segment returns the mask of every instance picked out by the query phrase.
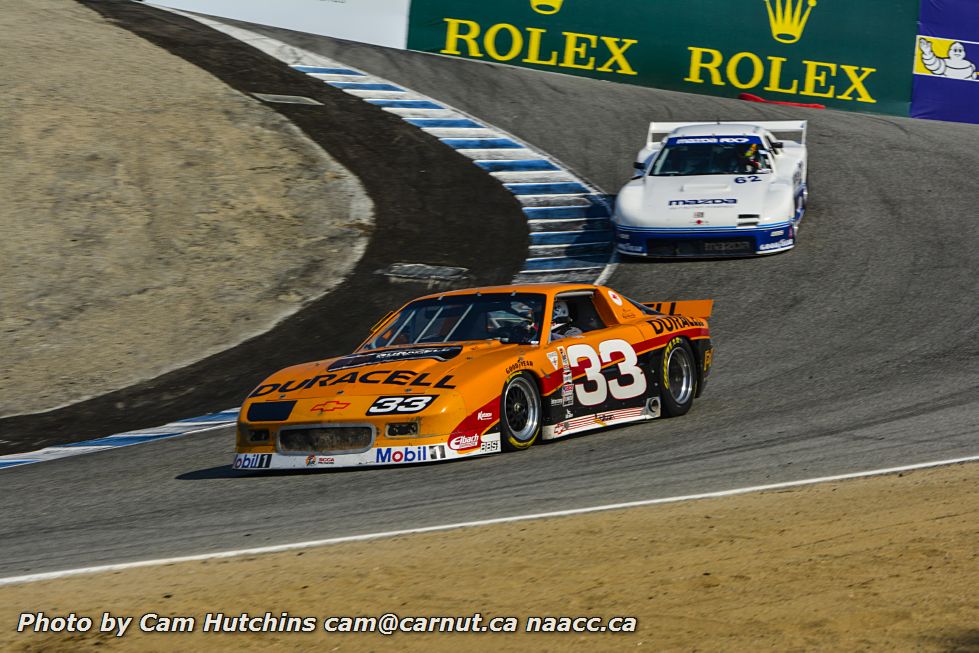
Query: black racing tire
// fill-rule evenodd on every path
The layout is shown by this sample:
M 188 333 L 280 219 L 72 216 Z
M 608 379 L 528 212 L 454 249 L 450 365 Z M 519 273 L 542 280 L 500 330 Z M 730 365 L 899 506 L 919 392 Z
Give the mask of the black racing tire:
M 536 442 L 540 434 L 543 414 L 541 397 L 535 379 L 526 373 L 521 373 L 510 377 L 504 385 L 500 400 L 500 440 L 504 451 L 515 451 L 527 449 Z
M 698 384 L 696 358 L 688 341 L 680 337 L 675 337 L 669 341 L 663 351 L 660 367 L 658 371 L 661 389 L 660 395 L 663 415 L 667 417 L 676 417 L 686 414 L 692 407 Z

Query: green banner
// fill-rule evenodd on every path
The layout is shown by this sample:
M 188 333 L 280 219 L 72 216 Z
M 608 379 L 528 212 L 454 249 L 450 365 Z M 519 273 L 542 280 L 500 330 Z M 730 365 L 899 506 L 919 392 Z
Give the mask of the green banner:
M 834 108 L 908 115 L 911 92 L 911 43 L 915 37 L 919 0 L 575 0 L 413 0 L 409 20 L 408 49 L 668 89 L 733 97 L 747 92 L 772 100 L 823 104 Z

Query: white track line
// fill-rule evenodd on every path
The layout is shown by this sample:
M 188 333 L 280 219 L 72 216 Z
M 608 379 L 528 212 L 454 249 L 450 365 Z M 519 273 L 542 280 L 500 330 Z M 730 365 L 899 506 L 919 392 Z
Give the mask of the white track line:
M 704 493 L 628 502 L 573 509 L 416 528 L 348 536 L 269 546 L 202 554 L 88 567 L 0 578 L 0 586 L 58 579 L 73 576 L 198 561 L 269 554 L 316 547 L 475 527 L 568 516 L 670 503 L 716 498 L 830 482 L 875 476 L 978 461 L 979 454 L 966 457 L 830 476 Z

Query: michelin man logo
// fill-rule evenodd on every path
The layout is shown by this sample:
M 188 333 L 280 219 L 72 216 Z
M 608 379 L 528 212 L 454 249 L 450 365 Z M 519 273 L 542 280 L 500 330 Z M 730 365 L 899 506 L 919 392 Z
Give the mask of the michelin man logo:
M 948 57 L 939 57 L 934 53 L 933 44 L 928 39 L 921 37 L 918 43 L 921 53 L 922 63 L 927 70 L 934 75 L 957 79 L 973 80 L 977 78 L 975 64 L 966 59 L 965 47 L 961 42 L 955 41 L 949 46 Z

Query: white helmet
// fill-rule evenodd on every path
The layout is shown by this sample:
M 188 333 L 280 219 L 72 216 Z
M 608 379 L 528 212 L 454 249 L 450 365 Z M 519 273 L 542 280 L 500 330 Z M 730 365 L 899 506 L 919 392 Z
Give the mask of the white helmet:
M 556 300 L 554 303 L 552 315 L 552 325 L 562 324 L 570 320 L 570 315 L 567 302 L 562 300 Z

